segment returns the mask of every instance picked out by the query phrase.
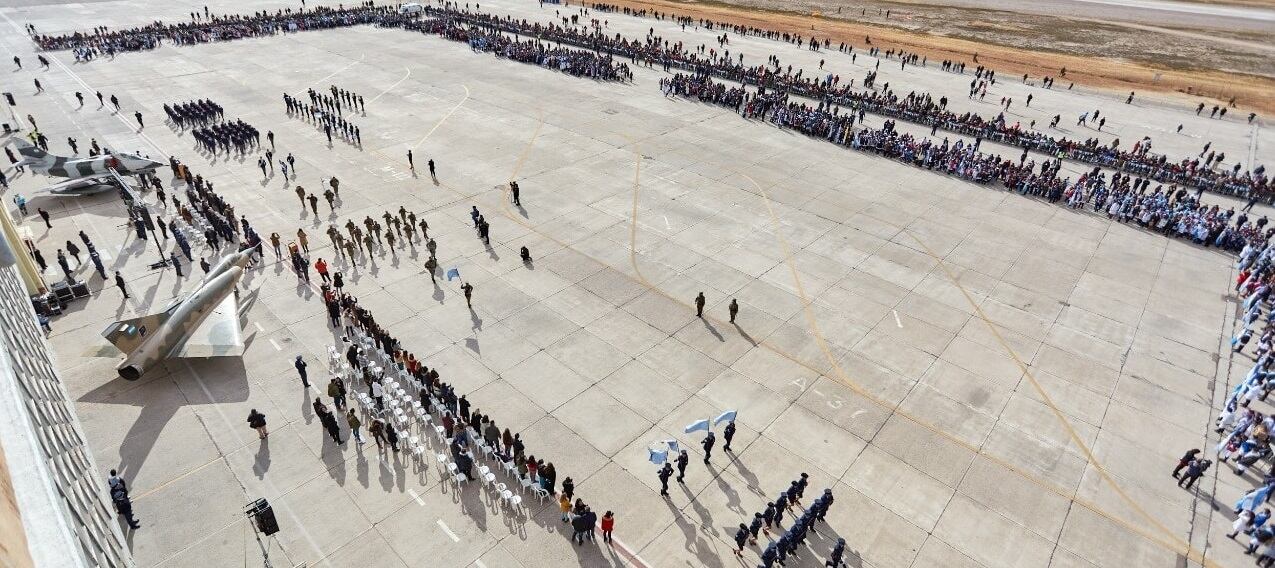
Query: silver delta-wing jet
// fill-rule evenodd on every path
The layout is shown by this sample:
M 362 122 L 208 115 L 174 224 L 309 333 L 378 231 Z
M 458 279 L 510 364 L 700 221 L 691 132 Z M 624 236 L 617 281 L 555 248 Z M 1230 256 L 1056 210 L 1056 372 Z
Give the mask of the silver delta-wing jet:
M 116 369 L 121 377 L 128 380 L 137 380 L 150 367 L 168 358 L 237 356 L 243 355 L 244 348 L 235 290 L 249 259 L 247 251 L 226 256 L 211 270 L 193 293 L 177 301 L 163 312 L 115 322 L 103 331 L 103 336 L 126 356 Z
M 34 172 L 54 177 L 68 178 L 67 181 L 44 188 L 42 192 L 59 196 L 82 196 L 101 192 L 114 187 L 112 173 L 127 176 L 150 172 L 164 165 L 160 162 L 131 154 L 117 152 L 91 157 L 68 157 L 53 155 L 20 138 L 13 138 L 14 143 L 22 158 L 17 164 L 30 167 Z

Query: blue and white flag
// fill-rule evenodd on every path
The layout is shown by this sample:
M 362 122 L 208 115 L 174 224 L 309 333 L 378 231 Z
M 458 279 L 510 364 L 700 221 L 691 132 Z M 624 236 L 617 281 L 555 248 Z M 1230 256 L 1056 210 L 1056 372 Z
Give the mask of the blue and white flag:
M 724 412 L 718 416 L 714 419 L 713 424 L 716 425 L 720 424 L 723 422 L 734 422 L 736 418 L 737 411 L 733 410 L 729 410 Z
M 659 465 L 665 463 L 667 460 L 667 452 L 663 450 L 657 450 L 649 448 L 648 447 L 649 459 L 653 464 Z
M 459 278 L 460 276 L 458 268 L 454 267 L 449 269 L 446 273 L 446 277 L 449 282 L 455 278 Z
M 710 430 L 710 425 L 708 420 L 699 420 L 685 427 L 684 433 L 691 433 L 700 430 L 706 431 Z
M 670 439 L 665 441 L 669 451 L 673 453 L 680 453 L 680 446 L 677 440 L 673 439 Z
M 1255 510 L 1257 506 L 1264 502 L 1275 486 L 1270 483 L 1260 488 L 1253 490 L 1241 498 L 1235 505 L 1235 510 Z

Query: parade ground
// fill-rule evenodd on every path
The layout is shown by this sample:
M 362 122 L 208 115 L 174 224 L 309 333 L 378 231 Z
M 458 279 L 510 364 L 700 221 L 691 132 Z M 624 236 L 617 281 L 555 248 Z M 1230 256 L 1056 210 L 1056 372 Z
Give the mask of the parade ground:
M 740 117 L 729 109 L 660 93 L 661 68 L 632 65 L 632 82 L 602 82 L 480 53 L 437 36 L 365 25 L 126 53 L 82 63 L 63 50 L 43 69 L 23 25 L 48 33 L 181 21 L 205 5 L 148 1 L 59 2 L 0 0 L 3 90 L 15 93 L 17 123 L 32 114 L 55 154 L 69 154 L 66 137 L 164 161 L 173 156 L 202 174 L 263 235 L 308 233 L 311 263 L 323 257 L 375 319 L 477 408 L 514 432 L 594 509 L 615 513 L 615 543 L 571 543 L 556 502 L 527 493 L 515 508 L 478 482 L 455 485 L 434 458 L 445 451 L 431 431 L 418 432 L 432 446 L 420 457 L 329 440 L 310 406 L 326 395 L 328 348 L 339 343 L 314 281 L 306 285 L 269 248 L 241 284 L 246 352 L 242 358 L 173 359 L 134 382 L 117 377 L 118 358 L 92 356 L 110 322 L 160 310 L 198 283 L 198 258 L 182 272 L 149 266 L 173 245 L 138 239 L 116 194 L 61 199 L 34 194 L 57 179 L 11 172 L 5 203 L 23 193 L 32 211 L 19 228 L 47 256 L 84 230 L 128 283 L 130 299 L 86 265 L 77 270 L 93 294 L 51 321 L 50 344 L 104 479 L 110 468 L 127 478 L 140 529 L 124 532 L 139 567 L 260 566 L 265 548 L 272 566 L 447 567 L 752 567 L 766 541 L 734 556 L 734 532 L 804 472 L 811 478 L 806 502 L 830 487 L 836 502 L 793 566 L 820 566 L 839 537 L 852 567 L 1153 567 L 1249 565 L 1242 543 L 1229 540 L 1235 500 L 1261 481 L 1263 466 L 1237 476 L 1229 464 L 1215 464 L 1192 490 L 1181 489 L 1169 474 L 1191 447 L 1214 452 L 1216 413 L 1254 361 L 1229 349 L 1237 314 L 1235 255 L 987 184 L 980 185 Z M 1275 142 L 1263 116 L 1249 124 L 1242 108 L 1219 120 L 1195 113 L 1196 99 L 1128 95 L 1039 79 L 1001 76 L 982 101 L 966 97 L 972 77 L 882 58 L 876 85 L 949 97 L 949 107 L 995 117 L 1001 97 L 1013 98 L 1006 120 L 1043 129 L 1061 114 L 1057 135 L 1129 145 L 1148 136 L 1170 158 L 1195 157 L 1205 145 L 1250 169 Z M 161 105 L 206 98 L 275 139 L 274 173 L 263 176 L 256 151 L 241 156 L 200 152 L 189 131 L 167 122 Z M 325 231 L 402 207 L 428 222 L 438 246 L 439 280 L 432 285 L 420 242 L 380 249 L 361 261 L 340 260 Z M 756 65 L 777 54 L 784 65 L 861 80 L 879 60 L 731 33 L 728 48 Z M 361 145 L 329 139 L 311 122 L 287 115 L 283 98 L 333 86 L 362 94 L 367 110 L 344 115 L 361 128 Z M 721 31 L 597 11 L 606 32 L 642 38 L 650 28 L 667 39 L 717 49 Z M 717 445 L 708 466 L 688 423 L 738 411 L 732 453 Z M 673 481 L 666 499 L 648 451 L 675 439 L 692 455 L 683 485 Z M 551 22 L 580 9 L 525 0 L 481 2 L 485 12 Z M 243 508 L 258 497 L 273 504 L 282 531 L 258 543 Z M 295 187 L 319 194 L 338 177 L 339 199 L 312 212 Z M 274 11 L 283 3 L 211 2 L 211 13 Z M 271 436 L 263 443 L 244 421 L 253 407 L 267 416 Z M 492 228 L 490 246 L 476 238 L 469 211 L 476 205 Z M 309 363 L 310 389 L 303 388 L 293 366 L 298 354 Z M 1076 120 L 1098 109 L 1107 120 L 1101 132 Z M 1204 203 L 1239 208 L 1245 201 L 1206 193 Z M 1074 179 L 1093 167 L 1064 160 L 1062 175 Z M 295 156 L 295 176 L 285 180 L 276 162 Z M 119 96 L 121 111 L 96 102 L 97 92 Z M 898 121 L 897 130 L 929 136 L 929 128 Z M 983 141 L 983 146 L 1017 159 L 1020 150 Z M 519 184 L 521 206 L 511 203 L 509 181 Z M 156 172 L 167 190 L 173 178 L 166 166 Z M 697 319 L 694 299 L 702 291 L 707 306 Z M 474 285 L 471 311 L 460 283 Z M 51 212 L 49 229 L 34 211 Z

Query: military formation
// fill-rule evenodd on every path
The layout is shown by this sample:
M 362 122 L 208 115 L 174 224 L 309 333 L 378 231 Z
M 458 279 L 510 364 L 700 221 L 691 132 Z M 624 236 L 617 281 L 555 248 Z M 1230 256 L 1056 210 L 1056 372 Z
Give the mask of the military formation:
M 198 126 L 206 126 L 217 121 L 224 121 L 224 110 L 221 105 L 207 99 L 203 99 L 170 105 L 164 104 L 163 109 L 171 122 L 182 128 Z
M 309 103 L 284 92 L 283 98 L 288 116 L 301 118 L 309 121 L 324 131 L 330 145 L 333 141 L 334 133 L 346 142 L 361 147 L 361 133 L 358 126 L 345 119 L 343 112 L 348 110 L 361 112 L 365 110 L 363 97 L 338 88 L 333 84 L 330 95 L 316 91 L 312 88 L 308 90 Z
M 232 121 L 216 123 L 210 126 L 197 127 L 192 130 L 192 135 L 196 140 L 198 148 L 213 154 L 223 153 L 228 154 L 233 150 L 240 155 L 260 147 L 260 131 L 256 128 L 240 119 Z

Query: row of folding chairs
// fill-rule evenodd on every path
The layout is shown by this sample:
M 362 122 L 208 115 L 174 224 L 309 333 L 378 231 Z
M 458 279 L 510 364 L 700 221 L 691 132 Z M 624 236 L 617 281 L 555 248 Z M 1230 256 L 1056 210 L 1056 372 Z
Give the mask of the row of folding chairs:
M 363 345 L 365 358 L 360 359 L 360 363 L 367 366 L 372 374 L 381 378 L 383 391 L 383 406 L 378 408 L 375 400 L 366 392 L 358 391 L 355 397 L 365 414 L 393 421 L 406 443 L 406 448 L 417 462 L 421 464 L 428 450 L 427 439 L 432 432 L 440 447 L 445 449 L 451 444 L 444 426 L 434 421 L 434 415 L 456 415 L 453 410 L 431 399 L 427 408 L 416 396 L 422 385 L 376 348 L 372 339 L 356 331 L 357 337 L 351 339 Z M 475 480 L 487 486 L 506 503 L 515 508 L 522 506 L 522 495 L 530 493 L 540 498 L 542 503 L 550 498 L 550 493 L 532 479 L 521 477 L 514 462 L 500 460 L 495 450 L 485 442 L 480 434 L 471 427 L 466 426 L 466 434 L 471 443 L 470 457 L 474 460 L 478 474 Z M 434 453 L 441 473 L 448 477 L 458 488 L 470 480 L 447 455 L 446 451 Z M 341 353 L 335 346 L 329 346 L 330 364 L 335 372 L 340 372 L 352 381 L 362 381 L 361 376 L 356 377 Z M 509 484 L 496 480 L 500 469 L 512 480 Z M 480 464 L 479 455 L 485 463 Z

